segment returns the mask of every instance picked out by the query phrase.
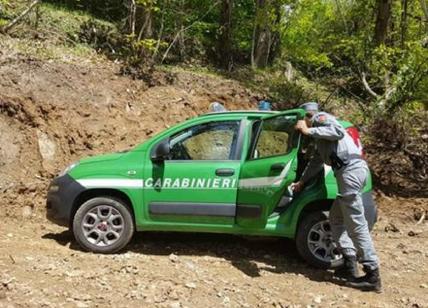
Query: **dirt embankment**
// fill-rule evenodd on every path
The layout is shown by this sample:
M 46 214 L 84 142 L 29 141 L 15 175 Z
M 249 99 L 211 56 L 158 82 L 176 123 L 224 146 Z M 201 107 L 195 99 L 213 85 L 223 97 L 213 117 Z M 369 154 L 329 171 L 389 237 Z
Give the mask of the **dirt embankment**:
M 208 111 L 209 104 L 214 101 L 224 102 L 228 109 L 247 109 L 256 106 L 256 96 L 235 82 L 217 77 L 186 72 L 161 73 L 156 76 L 150 87 L 142 81 L 131 79 L 118 74 L 119 67 L 110 63 L 97 64 L 89 63 L 62 63 L 44 61 L 0 53 L 0 194 L 3 201 L 2 214 L 10 215 L 19 214 L 23 207 L 27 206 L 26 211 L 36 208 L 43 208 L 45 191 L 49 179 L 69 163 L 85 156 L 128 149 L 169 126 Z
M 371 133 L 370 137 L 370 141 L 367 145 L 366 150 L 368 159 L 377 188 L 391 195 L 397 195 L 407 197 L 428 197 L 428 111 L 420 111 L 422 112 L 404 115 L 400 113 L 384 119 L 377 119 L 370 129 Z

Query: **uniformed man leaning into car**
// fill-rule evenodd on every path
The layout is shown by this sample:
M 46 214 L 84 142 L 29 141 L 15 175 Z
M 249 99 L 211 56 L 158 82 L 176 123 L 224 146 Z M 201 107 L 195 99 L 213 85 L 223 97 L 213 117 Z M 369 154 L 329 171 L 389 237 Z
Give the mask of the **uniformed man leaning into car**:
M 324 112 L 318 112 L 318 105 L 314 103 L 308 103 L 301 106 L 306 112 L 305 120 L 298 121 L 296 127 L 301 133 L 310 137 L 315 141 L 316 153 L 305 169 L 300 180 L 292 185 L 292 189 L 296 192 L 301 191 L 307 181 L 322 170 L 324 164 L 331 165 L 338 184 L 338 196 L 331 208 L 329 216 L 333 238 L 338 245 L 341 252 L 344 257 L 344 265 L 335 271 L 335 276 L 346 280 L 347 285 L 366 291 L 381 291 L 381 283 L 378 260 L 369 231 L 368 224 L 365 218 L 361 192 L 365 184 L 368 173 L 368 165 L 360 155 L 360 151 L 348 133 L 338 122 L 334 116 Z M 357 255 L 364 268 L 365 275 L 357 278 Z

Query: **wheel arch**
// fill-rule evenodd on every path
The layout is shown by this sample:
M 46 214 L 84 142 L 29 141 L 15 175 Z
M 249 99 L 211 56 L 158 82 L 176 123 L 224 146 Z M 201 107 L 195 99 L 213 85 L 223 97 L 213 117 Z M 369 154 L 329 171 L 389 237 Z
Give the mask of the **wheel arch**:
M 297 234 L 297 231 L 303 218 L 309 213 L 315 212 L 318 211 L 330 211 L 332 205 L 334 201 L 334 199 L 317 199 L 319 200 L 314 200 L 306 204 L 301 210 L 298 215 L 298 218 L 297 223 L 295 227 L 295 233 L 293 234 Z
M 70 218 L 69 223 L 70 229 L 73 224 L 73 220 L 76 213 L 80 206 L 90 199 L 98 197 L 109 197 L 120 200 L 125 203 L 131 214 L 133 219 L 134 226 L 135 228 L 135 214 L 131 199 L 127 194 L 122 191 L 116 189 L 102 188 L 96 188 L 92 189 L 88 189 L 81 192 L 74 200 L 72 206 Z

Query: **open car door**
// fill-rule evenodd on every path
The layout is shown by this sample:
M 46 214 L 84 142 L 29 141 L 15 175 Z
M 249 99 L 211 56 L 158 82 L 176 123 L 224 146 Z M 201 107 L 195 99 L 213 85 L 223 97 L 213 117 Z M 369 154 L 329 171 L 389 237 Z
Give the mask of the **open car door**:
M 283 196 L 288 194 L 288 186 L 295 180 L 297 167 L 297 157 L 300 135 L 295 129 L 295 125 L 299 119 L 303 119 L 304 115 L 304 111 L 298 111 L 294 110 L 279 113 L 274 115 L 270 115 L 254 121 L 252 125 L 250 147 L 246 159 L 241 168 L 238 191 L 237 204 L 236 223 L 242 227 L 261 228 L 265 226 L 269 216 L 272 214 Z

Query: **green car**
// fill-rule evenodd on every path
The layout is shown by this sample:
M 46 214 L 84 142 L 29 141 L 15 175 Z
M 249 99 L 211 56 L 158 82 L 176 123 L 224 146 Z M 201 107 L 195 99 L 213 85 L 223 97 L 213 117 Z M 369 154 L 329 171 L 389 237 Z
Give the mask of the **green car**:
M 304 259 L 314 266 L 325 268 L 339 266 L 343 260 L 332 241 L 328 218 L 328 211 L 337 194 L 337 185 L 332 171 L 328 166 L 299 193 L 294 195 L 288 187 L 298 179 L 306 163 L 302 137 L 294 128 L 296 122 L 304 117 L 304 111 L 299 108 L 282 112 L 260 111 L 237 111 L 210 113 L 189 120 L 172 127 L 153 137 L 129 151 L 86 158 L 70 166 L 51 182 L 47 198 L 47 216 L 49 220 L 72 229 L 76 240 L 85 250 L 101 253 L 114 253 L 124 248 L 132 238 L 134 231 L 164 231 L 209 232 L 248 235 L 285 237 L 295 239 L 298 251 Z M 366 216 L 370 226 L 375 223 L 376 211 L 371 192 L 372 186 L 370 178 L 364 189 L 363 197 Z M 341 123 L 359 144 L 358 131 L 348 122 Z

